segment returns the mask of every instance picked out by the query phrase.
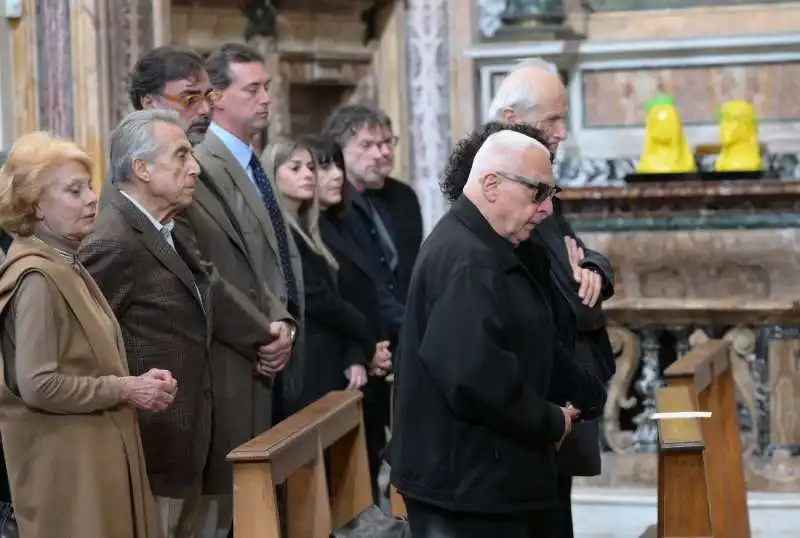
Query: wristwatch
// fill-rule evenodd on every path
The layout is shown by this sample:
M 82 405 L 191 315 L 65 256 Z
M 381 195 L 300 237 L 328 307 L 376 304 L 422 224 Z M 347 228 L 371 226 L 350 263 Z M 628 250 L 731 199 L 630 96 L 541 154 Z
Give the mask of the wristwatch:
M 286 322 L 289 327 L 290 337 L 292 343 L 295 343 L 296 336 L 297 332 L 297 328 L 295 324 L 287 322 Z

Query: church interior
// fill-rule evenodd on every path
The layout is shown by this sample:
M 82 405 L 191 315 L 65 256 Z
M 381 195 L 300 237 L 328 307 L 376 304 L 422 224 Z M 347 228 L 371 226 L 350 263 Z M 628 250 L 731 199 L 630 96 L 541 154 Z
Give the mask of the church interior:
M 179 44 L 206 54 L 225 41 L 249 42 L 268 58 L 273 106 L 267 137 L 312 133 L 342 103 L 368 102 L 388 112 L 398 136 L 395 174 L 416 189 L 427 231 L 448 208 L 437 183 L 454 142 L 486 120 L 486 110 L 501 79 L 522 59 L 538 57 L 552 63 L 568 85 L 569 135 L 556 158 L 558 179 L 569 220 L 588 246 L 608 255 L 616 272 L 616 296 L 604 306 L 617 365 L 602 419 L 603 474 L 577 480 L 573 493 L 575 536 L 582 538 L 637 538 L 657 526 L 650 536 L 794 537 L 800 533 L 800 451 L 800 280 L 795 277 L 800 261 L 800 1 L 782 0 L 23 0 L 5 2 L 4 22 L 0 23 L 0 149 L 7 150 L 19 135 L 41 128 L 77 140 L 96 160 L 95 180 L 103 177 L 108 132 L 129 110 L 126 75 L 139 54 L 161 44 Z M 697 418 L 684 428 L 651 419 L 655 412 L 706 411 L 714 409 L 714 427 Z M 319 467 L 303 467 L 295 479 L 310 491 L 324 478 Z M 249 492 L 258 492 L 269 471 L 247 468 Z M 339 521 L 351 506 L 345 500 L 323 510 L 329 520 Z M 346 401 L 318 412 L 347 423 Z M 322 500 L 310 493 L 302 512 L 314 518 Z M 669 518 L 697 523 L 692 532 L 669 529 Z M 744 517 L 726 516 L 728 533 L 711 533 L 726 510 Z M 315 421 L 317 435 L 333 438 L 333 428 Z M 260 447 L 278 462 L 282 448 Z M 331 495 L 347 495 L 349 477 Z M 242 538 L 273 536 L 255 528 Z M 310 527 L 307 536 L 329 536 Z M 693 357 L 693 370 L 678 360 Z M 733 142 L 726 130 L 735 130 L 740 138 Z

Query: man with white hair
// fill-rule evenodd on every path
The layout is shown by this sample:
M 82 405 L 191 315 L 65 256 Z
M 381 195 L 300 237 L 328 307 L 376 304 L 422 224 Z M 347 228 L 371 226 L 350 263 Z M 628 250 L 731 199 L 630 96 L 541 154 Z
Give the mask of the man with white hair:
M 162 535 L 166 538 L 215 537 L 216 528 L 207 528 L 208 518 L 214 515 L 200 499 L 207 491 L 209 481 L 219 481 L 215 474 L 228 475 L 222 468 L 226 454 L 212 443 L 214 430 L 225 426 L 215 420 L 214 410 L 220 395 L 219 379 L 212 377 L 209 343 L 212 335 L 248 359 L 254 372 L 266 376 L 271 358 L 291 352 L 288 342 L 280 343 L 270 322 L 247 297 L 221 279 L 212 266 L 201 261 L 192 237 L 174 226 L 174 216 L 191 204 L 199 168 L 177 111 L 150 108 L 128 114 L 110 135 L 110 179 L 116 187 L 98 216 L 93 233 L 86 238 L 79 249 L 79 257 L 102 291 L 120 324 L 130 370 L 135 376 L 155 367 L 171 370 L 180 387 L 172 407 L 164 413 L 140 415 L 140 426 L 150 484 L 161 514 Z
M 527 270 L 514 251 L 552 211 L 552 198 L 556 192 L 546 139 L 532 129 L 531 136 L 504 129 L 487 138 L 474 157 L 462 196 L 438 223 L 422 246 L 412 275 L 396 365 L 394 421 L 390 452 L 391 481 L 405 499 L 413 538 L 464 538 L 493 536 L 507 538 L 551 538 L 552 510 L 556 496 L 555 448 L 566 438 L 579 411 L 546 401 L 551 375 L 570 375 L 557 371 L 570 361 L 555 361 L 556 341 L 547 272 Z
M 615 372 L 615 364 L 606 329 L 606 321 L 602 312 L 602 302 L 614 295 L 614 272 L 607 258 L 585 246 L 566 220 L 559 199 L 553 199 L 553 215 L 541 224 L 532 235 L 531 240 L 518 249 L 518 254 L 526 265 L 536 257 L 529 252 L 533 245 L 543 248 L 549 255 L 551 277 L 558 292 L 554 303 L 559 337 L 568 354 L 594 371 L 599 378 L 608 383 Z M 565 86 L 553 65 L 538 59 L 523 61 L 502 80 L 488 111 L 489 119 L 507 124 L 527 123 L 534 126 L 544 134 L 550 152 L 554 155 L 566 137 L 567 96 Z M 593 476 L 601 473 L 598 417 L 602 406 L 592 410 L 582 409 L 582 419 L 562 446 L 557 456 L 559 499 L 558 525 L 552 538 L 572 538 L 571 492 L 573 476 Z M 563 405 L 569 398 L 571 388 L 565 380 L 555 378 L 547 396 L 549 400 Z

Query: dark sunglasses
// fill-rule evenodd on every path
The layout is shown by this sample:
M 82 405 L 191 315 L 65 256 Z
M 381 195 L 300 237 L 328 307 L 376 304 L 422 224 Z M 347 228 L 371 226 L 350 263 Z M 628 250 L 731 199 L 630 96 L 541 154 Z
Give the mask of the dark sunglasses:
M 533 192 L 532 198 L 534 203 L 542 203 L 558 194 L 562 189 L 558 186 L 551 184 L 538 181 L 534 179 L 519 175 L 502 172 L 494 172 L 499 176 L 531 188 Z

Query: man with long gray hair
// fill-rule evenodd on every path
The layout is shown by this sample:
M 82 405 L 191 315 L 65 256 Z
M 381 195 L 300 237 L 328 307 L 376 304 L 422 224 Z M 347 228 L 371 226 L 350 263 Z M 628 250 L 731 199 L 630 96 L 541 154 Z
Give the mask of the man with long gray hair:
M 606 329 L 606 323 L 602 310 L 602 303 L 614 294 L 614 273 L 608 258 L 587 248 L 565 219 L 560 200 L 553 198 L 553 215 L 537 226 L 528 242 L 520 246 L 517 253 L 524 262 L 534 262 L 530 249 L 533 244 L 544 248 L 549 256 L 551 277 L 557 292 L 554 307 L 561 344 L 576 361 L 591 369 L 607 384 L 615 372 L 615 364 Z M 544 134 L 549 151 L 554 155 L 567 136 L 567 96 L 564 84 L 553 65 L 539 59 L 531 59 L 520 63 L 501 83 L 488 110 L 488 119 L 506 124 L 523 123 L 531 124 Z M 596 476 L 601 470 L 598 417 L 602 409 L 581 409 L 581 421 L 575 424 L 571 435 L 566 438 L 557 455 L 559 508 L 556 531 L 552 538 L 573 538 L 571 499 L 572 476 Z M 552 379 L 548 400 L 559 405 L 566 405 L 570 388 L 565 379 Z
M 180 387 L 171 410 L 160 414 L 140 414 L 141 432 L 150 483 L 161 513 L 163 535 L 168 538 L 214 536 L 216 525 L 208 532 L 198 524 L 208 519 L 197 508 L 208 483 L 214 480 L 208 468 L 218 468 L 226 453 L 214 450 L 211 431 L 224 425 L 214 425 L 213 414 L 215 381 L 210 374 L 209 345 L 212 335 L 251 360 L 255 371 L 262 371 L 267 356 L 277 352 L 268 321 L 246 297 L 231 287 L 200 259 L 192 238 L 174 226 L 173 217 L 192 203 L 194 188 L 199 169 L 178 113 L 160 108 L 130 113 L 113 132 L 110 141 L 110 177 L 116 188 L 98 216 L 94 231 L 79 248 L 79 257 L 94 278 L 120 322 L 130 369 L 136 376 L 152 368 L 164 368 L 172 372 Z

